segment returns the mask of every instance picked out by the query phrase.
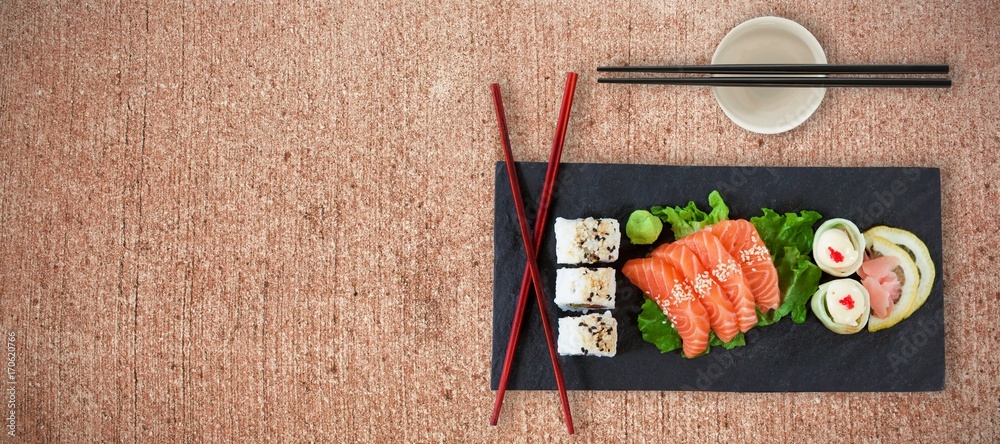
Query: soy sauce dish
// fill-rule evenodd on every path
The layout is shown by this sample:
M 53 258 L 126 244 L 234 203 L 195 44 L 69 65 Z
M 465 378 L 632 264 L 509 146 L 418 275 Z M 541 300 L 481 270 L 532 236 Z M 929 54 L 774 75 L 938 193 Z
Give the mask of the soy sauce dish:
M 815 37 L 806 28 L 795 22 L 781 17 L 759 17 L 738 25 L 723 38 L 713 55 L 712 64 L 826 64 L 827 60 L 824 51 Z M 775 134 L 789 131 L 806 121 L 818 108 L 825 94 L 826 88 L 713 87 L 713 92 L 724 113 L 737 125 L 752 132 L 764 134 Z

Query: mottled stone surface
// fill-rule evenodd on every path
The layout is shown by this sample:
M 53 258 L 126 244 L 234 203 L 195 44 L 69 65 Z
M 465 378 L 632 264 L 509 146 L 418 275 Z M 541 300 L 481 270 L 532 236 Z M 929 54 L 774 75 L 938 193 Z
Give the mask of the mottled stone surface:
M 846 440 L 997 441 L 1000 397 L 998 254 L 995 250 L 998 195 L 1000 5 L 993 1 L 856 4 L 852 2 L 590 2 L 576 6 L 546 2 L 347 2 L 343 3 L 125 2 L 3 2 L 0 15 L 0 329 L 14 333 L 15 432 L 27 441 L 454 441 L 567 440 L 554 392 L 510 392 L 498 428 L 486 425 L 495 393 L 489 390 L 494 162 L 501 158 L 488 83 L 503 85 L 515 154 L 522 161 L 545 161 L 567 70 L 581 75 L 563 160 L 569 162 L 719 165 L 925 166 L 941 168 L 947 372 L 944 391 L 919 394 L 752 394 L 669 392 L 575 392 L 570 395 L 580 440 L 605 442 Z M 832 63 L 942 62 L 951 64 L 955 86 L 948 90 L 830 90 L 814 117 L 789 133 L 763 137 L 738 128 L 724 116 L 708 89 L 597 86 L 594 67 L 602 64 L 707 63 L 717 42 L 737 23 L 766 14 L 794 19 L 815 33 Z

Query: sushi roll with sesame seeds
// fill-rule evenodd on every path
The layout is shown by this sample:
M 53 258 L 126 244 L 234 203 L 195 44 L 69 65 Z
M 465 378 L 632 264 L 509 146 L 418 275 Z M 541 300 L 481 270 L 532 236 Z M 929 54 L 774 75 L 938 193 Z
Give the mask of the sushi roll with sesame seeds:
M 621 239 L 619 223 L 616 219 L 608 218 L 596 219 L 591 217 L 584 219 L 571 219 L 557 218 L 555 224 L 556 248 L 557 263 L 562 264 L 579 264 L 610 263 L 618 259 Z
M 614 268 L 561 268 L 556 271 L 556 282 L 555 303 L 563 310 L 570 310 L 579 311 L 597 309 L 614 309 L 616 288 L 615 273 Z
M 584 356 L 611 357 L 615 356 L 617 351 L 617 322 L 612 316 L 610 310 L 603 313 L 594 313 L 577 317 L 564 317 L 559 319 L 558 340 L 558 354 L 565 356 L 571 356 L 575 355 Z

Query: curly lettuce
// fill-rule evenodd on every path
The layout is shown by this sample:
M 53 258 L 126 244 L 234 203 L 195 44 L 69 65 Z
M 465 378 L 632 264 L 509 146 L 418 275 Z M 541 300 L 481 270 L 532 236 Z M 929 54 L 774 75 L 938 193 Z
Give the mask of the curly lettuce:
M 713 190 L 709 195 L 708 199 L 711 211 L 706 213 L 698 208 L 694 201 L 690 201 L 685 207 L 665 207 L 655 206 L 651 208 L 650 212 L 658 217 L 665 223 L 669 223 L 676 239 L 680 239 L 687 235 L 701 230 L 729 217 L 729 208 L 725 204 L 718 190 Z
M 681 348 L 682 342 L 680 335 L 667 318 L 657 303 L 649 297 L 646 297 L 639 315 L 637 321 L 640 331 L 644 340 L 654 345 L 663 353 L 673 351 Z
M 813 235 L 813 225 L 822 217 L 818 212 L 806 210 L 799 213 L 787 213 L 780 215 L 768 208 L 763 208 L 763 216 L 750 218 L 768 249 L 777 270 L 782 302 L 778 309 L 766 314 L 758 312 L 759 326 L 770 325 L 790 314 L 794 323 L 804 323 L 808 311 L 807 304 L 809 299 L 818 288 L 822 272 L 811 259 Z

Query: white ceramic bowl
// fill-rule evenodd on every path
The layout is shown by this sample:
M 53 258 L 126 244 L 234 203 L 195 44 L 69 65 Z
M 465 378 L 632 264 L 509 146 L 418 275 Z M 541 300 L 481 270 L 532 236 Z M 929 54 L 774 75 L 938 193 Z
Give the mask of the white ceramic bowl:
M 790 20 L 777 17 L 760 17 L 742 23 L 729 32 L 719 44 L 712 59 L 712 64 L 827 64 L 824 51 L 817 40 L 806 28 Z M 725 114 L 736 124 L 750 131 L 766 134 L 780 133 L 793 129 L 808 119 L 819 106 L 825 94 L 825 88 L 719 87 L 714 87 L 714 95 Z

